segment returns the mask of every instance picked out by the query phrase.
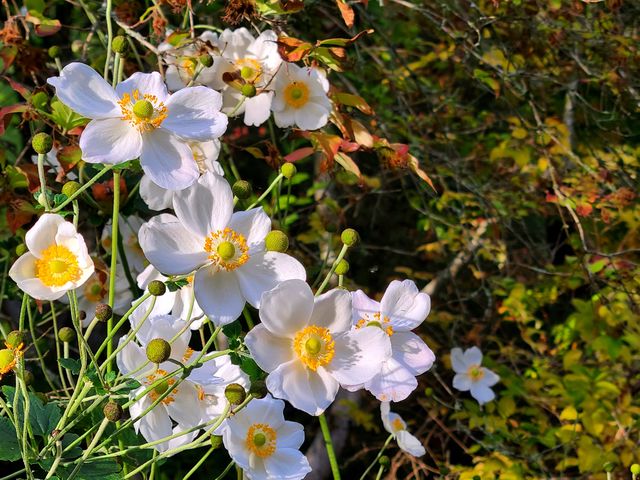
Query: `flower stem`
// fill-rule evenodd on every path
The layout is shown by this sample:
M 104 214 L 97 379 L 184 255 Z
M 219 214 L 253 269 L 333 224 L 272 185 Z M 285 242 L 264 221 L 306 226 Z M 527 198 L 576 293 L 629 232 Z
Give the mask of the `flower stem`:
M 44 170 L 44 164 L 45 154 L 39 153 L 37 163 L 40 185 L 40 189 L 42 197 L 44 201 L 45 210 L 48 212 L 51 209 L 47 195 L 47 191 L 46 180 Z
M 52 213 L 57 213 L 69 204 L 94 183 L 101 177 L 112 169 L 114 165 L 107 165 L 93 177 L 85 183 L 73 194 L 58 206 L 51 210 Z
M 332 472 L 334 480 L 340 480 L 341 478 L 337 461 L 327 421 L 325 416 L 326 415 L 322 414 L 318 417 L 327 453 L 331 467 Z
M 274 180 L 264 193 L 254 202 L 245 210 L 249 210 L 253 208 L 261 202 L 271 191 L 277 185 L 281 182 L 284 177 L 284 176 L 281 172 Z
M 343 259 L 346 254 L 349 247 L 344 244 L 336 259 L 333 263 L 331 268 L 327 275 L 318 289 L 316 293 L 316 296 L 320 295 L 326 287 L 338 264 Z
M 108 82 L 108 75 L 110 64 L 112 48 L 111 44 L 113 39 L 112 17 L 112 0 L 107 0 L 106 3 L 106 14 L 105 12 L 106 20 L 108 37 L 107 44 L 107 50 L 104 69 L 103 76 Z
M 111 244 L 111 260 L 109 278 L 109 289 L 108 302 L 109 306 L 113 308 L 115 297 L 116 272 L 118 251 L 117 246 L 119 217 L 120 195 L 120 171 L 114 171 L 113 176 L 113 208 L 112 221 Z M 113 327 L 113 315 L 107 322 L 107 334 L 110 338 L 107 344 L 107 357 L 110 357 L 113 351 L 113 339 L 111 334 Z M 107 366 L 107 372 L 112 371 L 112 361 L 108 359 Z
M 382 457 L 383 453 L 393 438 L 393 435 L 389 435 L 389 436 L 381 448 L 377 455 L 373 461 L 367 468 L 362 475 L 361 474 L 360 480 L 364 480 L 367 475 L 373 468 L 381 457 Z

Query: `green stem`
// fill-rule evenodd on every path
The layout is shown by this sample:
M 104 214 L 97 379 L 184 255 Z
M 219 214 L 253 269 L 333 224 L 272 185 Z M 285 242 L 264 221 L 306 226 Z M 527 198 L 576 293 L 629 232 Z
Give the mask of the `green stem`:
M 362 475 L 361 474 L 360 480 L 364 480 L 367 474 L 371 471 L 381 457 L 382 457 L 383 453 L 393 438 L 393 435 L 389 435 L 389 436 L 381 448 L 377 455 L 373 461 L 367 468 Z
M 115 290 L 116 272 L 118 251 L 117 246 L 117 241 L 119 233 L 118 227 L 119 225 L 120 186 L 120 171 L 114 171 L 113 176 L 113 208 L 112 221 L 111 244 L 111 258 L 109 282 L 108 305 L 113 308 L 115 297 Z M 113 315 L 107 322 L 107 336 L 112 337 L 113 323 Z M 113 351 L 113 339 L 111 337 L 107 345 L 107 357 L 110 357 Z M 112 363 L 110 359 L 107 364 L 107 372 L 112 371 Z
M 334 273 L 337 266 L 347 253 L 349 247 L 344 244 L 337 258 L 333 263 L 331 268 L 327 275 L 318 289 L 316 293 L 316 296 L 320 295 L 326 287 L 331 277 Z
M 322 414 L 318 417 L 324 441 L 332 472 L 334 480 L 340 480 L 341 478 L 339 469 L 332 441 L 330 432 L 326 418 L 324 414 Z
M 261 202 L 282 180 L 284 176 L 281 172 L 274 180 L 264 193 L 254 202 L 245 210 L 249 210 L 253 208 Z
M 57 213 L 65 207 L 75 199 L 88 188 L 93 184 L 101 177 L 105 174 L 113 169 L 114 165 L 107 165 L 93 177 L 88 181 L 81 186 L 78 190 L 59 205 L 51 210 L 52 213 Z
M 108 82 L 108 76 L 110 64 L 112 49 L 113 32 L 112 23 L 112 0 L 107 0 L 106 5 L 106 18 L 108 38 L 107 43 L 107 50 L 103 76 Z
M 48 199 L 47 192 L 46 180 L 44 170 L 44 166 L 45 154 L 38 153 L 38 157 L 37 164 L 40 184 L 41 198 L 43 198 L 45 209 L 48 213 L 51 209 Z

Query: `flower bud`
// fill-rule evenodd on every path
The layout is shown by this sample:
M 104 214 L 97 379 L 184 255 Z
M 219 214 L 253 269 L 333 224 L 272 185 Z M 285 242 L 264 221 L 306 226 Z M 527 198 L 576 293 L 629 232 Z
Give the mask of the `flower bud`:
M 16 349 L 21 347 L 24 343 L 24 333 L 18 330 L 14 330 L 9 333 L 5 339 L 5 343 L 8 348 Z
M 105 322 L 112 318 L 113 314 L 112 308 L 108 304 L 100 303 L 96 305 L 95 311 L 95 315 L 98 320 L 102 322 Z
M 640 475 L 640 464 L 634 463 L 636 464 L 632 464 L 630 468 L 630 472 L 634 475 Z
M 42 109 L 46 106 L 49 100 L 48 96 L 45 92 L 41 91 L 40 91 L 35 93 L 31 96 L 29 100 L 31 104 L 32 105 L 36 108 Z
M 344 244 L 350 247 L 355 246 L 359 240 L 359 236 L 356 230 L 352 229 L 353 228 L 349 228 L 344 230 L 341 234 L 341 239 Z
M 228 385 L 225 389 L 225 396 L 231 405 L 236 405 L 241 404 L 246 398 L 246 393 L 243 387 L 237 383 L 233 383 Z
M 165 294 L 166 292 L 166 287 L 165 283 L 159 280 L 154 280 L 149 283 L 148 288 L 149 291 L 152 295 L 157 296 L 161 296 Z
M 391 462 L 389 457 L 385 455 L 384 455 L 380 457 L 378 461 L 379 465 L 385 468 L 387 468 L 389 467 Z
M 243 85 L 242 84 L 241 91 L 242 95 L 249 98 L 254 97 L 256 94 L 256 88 L 253 84 L 247 83 Z
M 16 255 L 20 256 L 24 254 L 27 250 L 26 244 L 22 243 L 17 246 L 16 245 L 15 251 Z
M 264 398 L 267 393 L 266 383 L 262 380 L 257 380 L 252 382 L 250 387 L 249 392 L 252 396 L 258 399 Z
M 74 330 L 72 328 L 68 327 L 64 327 L 60 329 L 58 333 L 58 337 L 62 342 L 66 343 L 70 343 L 76 339 L 76 334 Z
M 165 340 L 161 338 L 157 338 L 150 341 L 147 345 L 146 349 L 146 353 L 148 360 L 155 364 L 159 364 L 164 362 L 170 358 L 171 352 L 171 345 Z
M 121 406 L 116 402 L 110 399 L 103 408 L 103 413 L 105 418 L 111 422 L 117 422 L 122 418 L 123 414 L 123 410 Z
M 428 397 L 432 396 L 434 392 L 433 388 L 429 387 L 427 387 L 426 389 L 425 387 L 424 394 L 427 398 Z
M 286 252 L 289 246 L 289 241 L 287 236 L 284 232 L 277 230 L 273 230 L 267 234 L 265 238 L 265 246 L 267 251 Z
M 50 47 L 49 46 L 48 53 L 49 57 L 52 58 L 56 58 L 60 56 L 60 47 L 55 45 Z
M 128 47 L 128 43 L 126 38 L 123 36 L 119 35 L 112 39 L 112 50 L 118 54 L 122 54 L 126 52 Z
M 210 440 L 211 446 L 214 450 L 219 448 L 223 445 L 222 436 L 216 435 L 211 435 Z
M 35 378 L 33 373 L 29 370 L 25 369 L 23 372 L 23 380 L 26 386 L 33 384 Z
M 32 146 L 35 151 L 39 154 L 46 154 L 52 149 L 53 145 L 53 140 L 51 136 L 46 133 L 42 132 L 35 135 L 32 139 Z
M 348 273 L 350 265 L 349 264 L 346 260 L 343 259 L 336 265 L 335 272 L 338 275 L 344 275 Z
M 201 65 L 206 68 L 211 67 L 213 64 L 213 58 L 208 54 L 203 54 L 198 57 L 198 60 Z
M 297 173 L 297 169 L 295 165 L 292 163 L 286 162 L 288 163 L 284 163 L 281 167 L 280 170 L 282 174 L 285 178 L 290 179 Z
M 234 195 L 238 198 L 242 200 L 248 199 L 252 194 L 252 188 L 251 184 L 247 181 L 243 180 L 237 180 L 233 185 L 232 190 Z
M 62 189 L 62 193 L 68 197 L 70 197 L 78 191 L 81 187 L 81 185 L 76 181 L 68 181 L 63 185 Z

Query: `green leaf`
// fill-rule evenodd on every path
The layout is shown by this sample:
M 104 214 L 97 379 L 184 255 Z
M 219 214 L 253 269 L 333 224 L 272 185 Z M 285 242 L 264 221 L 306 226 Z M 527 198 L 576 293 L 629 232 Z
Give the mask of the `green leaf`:
M 64 104 L 57 100 L 54 100 L 50 103 L 52 112 L 49 116 L 49 118 L 62 128 L 66 130 L 70 130 L 76 127 L 81 126 L 87 123 L 87 119 L 77 114 Z
M 59 358 L 58 361 L 61 366 L 66 369 L 70 370 L 72 374 L 76 375 L 80 372 L 81 366 L 80 362 L 78 360 L 70 358 Z
M 11 423 L 7 417 L 0 417 L 0 460 L 5 461 L 14 461 L 21 458 L 21 453 L 19 444 L 14 426 Z
M 240 336 L 242 329 L 240 322 L 237 320 L 224 326 L 222 330 L 225 335 L 230 339 L 234 339 Z
M 46 437 L 50 435 L 58 423 L 62 415 L 60 408 L 56 405 L 51 403 L 44 405 L 39 398 L 30 393 L 29 397 L 30 403 L 29 420 L 34 434 Z
M 89 460 L 81 466 L 81 467 L 76 477 L 77 480 L 118 480 L 124 478 L 121 472 L 121 468 L 115 461 L 105 460 L 100 460 L 93 462 Z M 68 477 L 71 473 L 74 466 L 72 465 L 66 467 L 59 467 L 57 473 L 61 474 L 62 478 Z

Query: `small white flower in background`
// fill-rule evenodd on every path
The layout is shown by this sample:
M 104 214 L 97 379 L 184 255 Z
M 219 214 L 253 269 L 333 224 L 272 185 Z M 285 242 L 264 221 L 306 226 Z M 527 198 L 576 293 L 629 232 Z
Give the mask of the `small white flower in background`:
M 58 214 L 43 214 L 26 234 L 25 241 L 28 251 L 18 258 L 9 271 L 9 275 L 16 283 L 18 287 L 32 297 L 39 300 L 57 300 L 68 291 L 82 286 L 94 272 L 94 264 L 88 253 L 84 239 L 76 230 L 72 223 L 66 221 Z
M 391 351 L 386 335 L 380 328 L 366 328 L 351 331 L 351 296 L 347 290 L 334 289 L 315 298 L 308 284 L 300 280 L 290 280 L 263 294 L 259 314 L 262 323 L 253 328 L 244 339 L 253 359 L 262 369 L 269 373 L 266 382 L 268 390 L 276 397 L 285 399 L 295 407 L 312 415 L 320 415 L 334 400 L 340 385 L 352 385 L 367 381 L 379 372 L 383 362 L 389 358 Z
M 220 399 L 209 394 L 205 390 L 212 381 L 225 386 L 230 383 L 241 381 L 248 385 L 246 378 L 237 366 L 231 365 L 228 355 L 207 361 L 202 366 L 192 371 L 186 379 L 176 386 L 180 374 L 171 377 L 130 406 L 130 414 L 132 418 L 137 418 L 163 394 L 169 390 L 168 395 L 134 424 L 134 428 L 149 442 L 160 440 L 177 433 L 183 432 L 213 419 L 210 414 L 211 404 L 218 404 Z M 118 367 L 121 373 L 137 380 L 143 385 L 130 393 L 130 398 L 135 398 L 156 381 L 178 369 L 177 365 L 169 361 L 156 365 L 148 362 L 145 350 L 148 343 L 157 338 L 161 338 L 171 343 L 171 358 L 185 364 L 193 363 L 201 353 L 188 347 L 191 334 L 184 321 L 168 315 L 151 315 L 142 323 L 147 312 L 148 304 L 143 304 L 132 313 L 130 320 L 133 328 L 140 327 L 136 334 L 136 339 L 141 343 L 127 342 L 116 357 Z M 189 443 L 199 434 L 197 430 L 153 446 L 161 452 Z M 206 373 L 208 378 L 206 385 L 201 385 L 197 380 Z M 122 336 L 119 346 L 127 340 Z M 222 377 L 221 373 L 230 377 Z M 221 370 L 215 366 L 222 366 Z
M 149 263 L 145 257 L 138 240 L 138 233 L 144 222 L 141 218 L 135 215 L 125 217 L 120 215 L 118 224 L 119 230 L 119 234 L 122 239 L 124 252 L 128 264 L 129 270 L 134 276 L 142 272 Z M 112 228 L 111 219 L 104 226 L 101 237 L 101 245 L 107 252 L 111 253 L 112 243 Z M 122 261 L 119 253 L 118 262 Z
M 195 271 L 194 282 L 195 297 L 198 304 L 209 318 L 217 325 L 231 323 L 240 316 L 246 302 L 259 309 L 261 295 L 283 281 L 291 278 L 306 279 L 306 273 L 302 264 L 292 257 L 284 253 L 265 251 L 264 239 L 271 228 L 271 220 L 261 208 L 233 213 L 233 195 L 229 184 L 222 177 L 207 171 L 193 186 L 174 194 L 173 204 L 176 215 L 162 214 L 155 217 L 141 227 L 139 234 L 140 245 L 152 265 L 163 274 L 174 275 L 186 275 Z
M 207 171 L 211 171 L 219 175 L 224 176 L 224 171 L 221 165 L 216 161 L 220 153 L 221 145 L 219 140 L 214 140 L 209 142 L 197 142 L 189 143 L 199 170 L 202 175 Z M 160 211 L 171 207 L 175 190 L 171 190 L 163 188 L 155 184 L 149 176 L 143 174 L 140 184 L 139 193 L 143 200 L 151 210 Z
M 420 457 L 426 453 L 425 449 L 421 442 L 413 435 L 407 431 L 407 426 L 401 416 L 390 411 L 390 406 L 389 402 L 382 402 L 380 408 L 383 425 L 386 431 L 392 434 L 400 449 L 413 456 Z
M 304 441 L 304 431 L 302 424 L 284 420 L 284 401 L 273 399 L 268 394 L 265 398 L 252 400 L 239 412 L 225 420 L 221 428 L 224 446 L 235 463 L 243 469 L 246 478 L 250 480 L 300 480 L 312 471 L 307 459 L 299 450 Z
M 326 125 L 333 106 L 327 95 L 329 88 L 329 84 L 324 73 L 320 69 L 305 67 L 299 67 L 292 63 L 283 63 L 277 73 L 272 84 L 275 94 L 271 105 L 276 125 L 281 128 L 296 126 L 303 130 L 316 130 Z
M 405 399 L 417 388 L 418 383 L 415 377 L 424 373 L 432 367 L 436 356 L 420 337 L 410 331 L 421 325 L 429 313 L 431 304 L 429 295 L 419 292 L 414 282 L 409 280 L 401 281 L 393 280 L 387 288 L 380 302 L 375 301 L 359 290 L 352 294 L 353 308 L 353 320 L 355 329 L 375 327 L 382 329 L 386 333 L 393 354 L 382 366 L 381 371 L 366 383 L 347 387 L 348 390 L 355 390 L 364 387 L 380 400 L 397 402 Z
M 159 314 L 167 314 L 171 313 L 176 317 L 188 322 L 191 329 L 196 330 L 200 328 L 206 320 L 204 313 L 195 299 L 195 293 L 193 287 L 193 278 L 188 278 L 188 284 L 173 292 L 168 289 L 165 294 L 156 298 L 154 309 L 154 313 Z M 164 282 L 169 279 L 156 270 L 153 265 L 149 265 L 137 278 L 137 285 L 144 291 L 151 281 L 158 280 Z
M 51 77 L 46 81 L 55 87 L 58 98 L 66 105 L 81 115 L 91 119 L 81 135 L 79 144 L 85 161 L 92 163 L 118 164 L 138 158 L 144 171 L 156 184 L 165 188 L 182 189 L 192 184 L 199 176 L 198 168 L 187 141 L 208 141 L 220 137 L 226 130 L 228 119 L 220 110 L 223 101 L 220 93 L 203 86 L 185 88 L 174 94 L 170 95 L 159 73 L 136 73 L 113 88 L 94 70 L 85 64 L 75 62 L 66 66 L 57 77 Z
M 77 180 L 77 175 L 73 172 L 69 172 L 64 176 L 64 170 L 57 157 L 58 152 L 57 148 L 53 147 L 45 156 L 44 164 L 54 169 L 58 178 L 56 179 L 60 182 L 62 178 L 66 178 L 68 180 Z M 31 159 L 34 164 L 37 164 L 38 160 L 38 155 L 32 155 Z
M 194 78 L 195 73 L 200 70 L 193 84 L 206 84 L 212 79 L 213 75 L 210 68 L 203 68 L 199 66 L 198 57 L 208 53 L 210 45 L 215 47 L 217 40 L 217 34 L 210 31 L 205 31 L 198 37 L 192 40 L 188 36 L 168 30 L 166 40 L 158 45 L 158 49 L 167 65 L 165 76 L 167 87 L 172 91 L 176 91 L 186 87 Z
M 477 400 L 480 405 L 490 402 L 496 397 L 491 387 L 499 382 L 500 378 L 497 374 L 487 368 L 481 366 L 483 356 L 479 348 L 472 347 L 464 351 L 456 347 L 451 350 L 451 359 L 452 367 L 456 374 L 453 379 L 453 387 L 460 391 L 470 391 L 472 397 Z
M 273 77 L 283 61 L 277 51 L 277 35 L 271 30 L 264 31 L 255 39 L 245 27 L 234 30 L 225 29 L 215 41 L 221 55 L 213 55 L 214 64 L 207 71 L 211 72 L 211 81 L 206 82 L 207 85 L 223 93 L 223 112 L 229 115 L 233 112 L 234 116 L 244 113 L 244 123 L 249 126 L 259 126 L 269 118 L 273 94 L 271 84 Z M 229 85 L 223 80 L 224 73 L 234 73 L 239 76 L 238 80 Z M 245 96 L 242 91 L 242 87 L 248 88 L 252 96 Z

